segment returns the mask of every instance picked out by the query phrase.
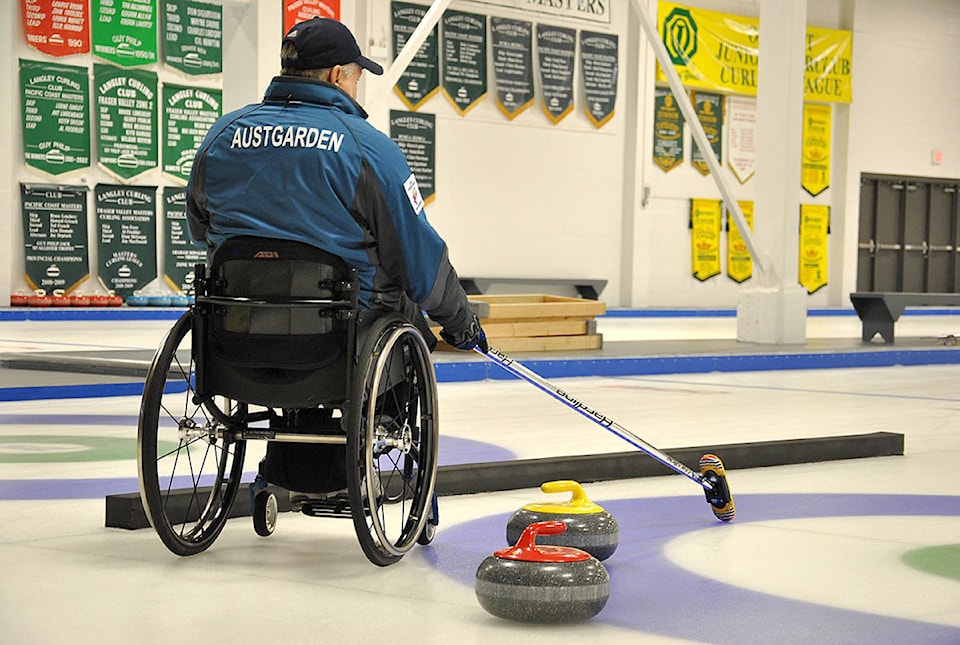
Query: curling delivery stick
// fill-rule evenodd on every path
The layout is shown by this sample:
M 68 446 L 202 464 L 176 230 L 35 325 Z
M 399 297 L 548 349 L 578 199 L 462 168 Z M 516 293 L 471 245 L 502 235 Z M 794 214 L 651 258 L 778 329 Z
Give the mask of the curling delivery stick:
M 653 446 L 608 417 L 581 402 L 570 394 L 556 387 L 522 364 L 491 346 L 486 354 L 478 348 L 474 350 L 515 376 L 531 384 L 617 436 L 667 467 L 695 482 L 703 488 L 707 500 L 715 516 L 722 521 L 730 521 L 734 516 L 736 511 L 727 481 L 724 467 L 719 457 L 712 454 L 706 454 L 701 457 L 699 463 L 701 472 L 695 471 Z

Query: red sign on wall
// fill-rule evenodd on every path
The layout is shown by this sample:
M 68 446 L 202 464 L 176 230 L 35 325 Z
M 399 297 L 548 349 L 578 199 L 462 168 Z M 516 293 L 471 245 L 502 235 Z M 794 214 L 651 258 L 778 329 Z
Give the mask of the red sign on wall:
M 284 15 L 283 30 L 285 35 L 297 23 L 316 17 L 340 19 L 340 0 L 284 0 Z
M 54 56 L 65 56 L 90 52 L 90 13 L 88 0 L 22 0 L 22 9 L 24 29 L 27 43 L 43 53 Z

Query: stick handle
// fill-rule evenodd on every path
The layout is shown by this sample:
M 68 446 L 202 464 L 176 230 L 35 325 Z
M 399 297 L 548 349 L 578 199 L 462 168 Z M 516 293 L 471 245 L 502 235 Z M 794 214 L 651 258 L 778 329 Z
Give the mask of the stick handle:
M 695 482 L 708 491 L 714 487 L 702 474 L 693 470 L 645 441 L 602 413 L 586 405 L 565 391 L 553 385 L 525 366 L 491 346 L 486 354 L 476 347 L 475 350 L 510 373 L 531 384 L 622 439 L 669 468 Z

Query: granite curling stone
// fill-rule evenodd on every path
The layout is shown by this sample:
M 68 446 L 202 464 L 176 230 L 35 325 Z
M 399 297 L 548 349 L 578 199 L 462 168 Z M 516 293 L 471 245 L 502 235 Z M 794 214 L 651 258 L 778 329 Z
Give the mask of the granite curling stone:
M 492 615 L 511 620 L 532 623 L 567 623 L 583 621 L 592 618 L 602 610 L 609 597 L 609 575 L 603 564 L 588 553 L 576 548 L 536 544 L 537 537 L 559 534 L 567 529 L 562 521 L 534 523 L 524 530 L 515 546 L 504 548 L 487 557 L 480 565 L 476 574 L 475 592 L 481 606 Z
M 573 497 L 565 503 L 531 503 L 521 508 L 512 515 L 506 527 L 507 544 L 515 544 L 523 530 L 531 524 L 544 521 L 563 521 L 567 526 L 567 530 L 561 534 L 544 537 L 540 544 L 574 547 L 587 552 L 599 560 L 604 561 L 616 551 L 619 541 L 619 527 L 614 517 L 589 499 L 579 483 L 569 480 L 545 482 L 540 488 L 545 494 L 571 492 Z

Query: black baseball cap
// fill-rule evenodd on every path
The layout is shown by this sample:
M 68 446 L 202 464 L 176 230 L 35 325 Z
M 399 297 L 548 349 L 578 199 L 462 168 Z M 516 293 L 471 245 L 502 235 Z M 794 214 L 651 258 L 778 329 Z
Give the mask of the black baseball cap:
M 296 59 L 282 58 L 281 67 L 299 69 L 322 69 L 355 62 L 376 75 L 380 75 L 384 72 L 382 66 L 362 55 L 355 38 L 348 28 L 339 21 L 329 18 L 314 17 L 293 26 L 282 40 L 284 44 L 291 43 L 297 51 L 298 55 Z

